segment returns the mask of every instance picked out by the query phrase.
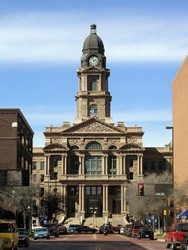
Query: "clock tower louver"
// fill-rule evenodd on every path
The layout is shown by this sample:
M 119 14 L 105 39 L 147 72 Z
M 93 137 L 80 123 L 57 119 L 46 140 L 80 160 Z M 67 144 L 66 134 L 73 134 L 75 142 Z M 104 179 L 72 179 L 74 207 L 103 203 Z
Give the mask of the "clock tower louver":
M 90 118 L 95 117 L 107 123 L 112 124 L 112 119 L 110 116 L 110 110 L 111 96 L 108 90 L 108 78 L 110 75 L 110 70 L 106 68 L 106 58 L 104 54 L 105 49 L 101 38 L 97 35 L 96 30 L 96 25 L 94 24 L 90 26 L 91 29 L 90 34 L 85 40 L 83 46 L 81 60 L 81 68 L 77 70 L 77 75 L 79 79 L 79 83 L 78 90 L 76 97 L 77 107 L 77 116 L 75 120 L 75 124 L 80 123 Z

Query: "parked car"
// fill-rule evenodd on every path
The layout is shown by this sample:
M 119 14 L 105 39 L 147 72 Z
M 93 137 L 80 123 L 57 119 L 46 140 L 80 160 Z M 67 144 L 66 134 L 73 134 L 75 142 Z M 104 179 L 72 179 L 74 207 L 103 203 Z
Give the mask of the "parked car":
M 144 226 L 145 225 L 138 224 L 134 224 L 131 229 L 130 234 L 130 236 L 134 238 L 137 237 L 138 232 L 140 228 Z
M 166 248 L 176 249 L 180 245 L 184 238 L 184 237 L 188 232 L 188 223 L 183 222 L 179 222 L 177 223 L 173 223 L 170 227 L 170 228 L 169 232 L 166 233 L 165 242 Z
M 131 233 L 133 225 L 131 224 L 129 224 L 125 226 L 124 229 L 124 234 L 127 236 L 131 236 Z
M 188 234 L 187 234 L 183 236 L 183 239 L 180 244 L 180 250 L 187 250 L 188 248 Z
M 74 232 L 76 228 L 80 227 L 80 225 L 78 224 L 70 224 L 67 229 L 67 232 Z
M 46 224 L 45 227 L 48 228 L 51 236 L 59 237 L 59 230 L 57 224 L 53 223 L 54 224 Z
M 104 233 L 104 232 L 106 229 L 108 234 L 114 233 L 113 228 L 111 224 L 102 224 L 104 225 L 100 226 L 99 231 L 100 234 Z
M 80 226 L 76 228 L 75 231 L 75 232 L 82 233 L 82 232 L 87 233 L 96 233 L 97 231 L 97 229 L 89 227 L 90 226 Z
M 18 246 L 25 246 L 25 247 L 29 246 L 29 234 L 27 230 L 23 228 L 18 228 L 18 232 L 19 238 Z
M 39 228 L 35 230 L 34 235 L 34 240 L 43 238 L 50 239 L 50 233 L 48 228 Z
M 12 249 L 17 249 L 18 247 L 18 238 L 19 240 L 18 234 L 18 230 L 16 224 L 17 223 L 13 220 L 0 220 L 0 238 L 4 239 L 3 240 L 3 249 L 11 250 Z
M 124 234 L 125 226 L 121 225 L 119 228 L 119 234 Z
M 59 235 L 62 235 L 67 234 L 67 230 L 66 226 L 65 226 L 62 224 L 58 224 L 57 226 L 59 231 Z
M 139 239 L 144 238 L 150 238 L 148 239 L 153 240 L 154 238 L 154 234 L 153 230 L 148 227 L 144 226 L 145 227 L 140 227 L 136 233 L 135 232 L 135 237 Z

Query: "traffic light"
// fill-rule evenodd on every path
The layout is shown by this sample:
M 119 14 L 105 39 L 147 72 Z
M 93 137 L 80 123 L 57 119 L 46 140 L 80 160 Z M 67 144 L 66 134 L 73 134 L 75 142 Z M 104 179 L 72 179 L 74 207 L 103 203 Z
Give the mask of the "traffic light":
M 168 207 L 173 207 L 173 201 L 171 197 L 168 197 L 168 201 L 167 204 L 168 202 Z
M 138 195 L 140 196 L 144 196 L 144 184 L 138 184 Z

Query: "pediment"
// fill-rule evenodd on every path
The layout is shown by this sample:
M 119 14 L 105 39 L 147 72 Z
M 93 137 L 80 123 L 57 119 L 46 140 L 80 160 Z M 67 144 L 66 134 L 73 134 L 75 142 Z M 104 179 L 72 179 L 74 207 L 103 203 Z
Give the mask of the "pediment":
M 92 134 L 106 134 L 104 133 L 113 134 L 121 134 L 126 132 L 114 126 L 101 121 L 95 118 L 91 118 L 91 119 L 84 122 L 78 124 L 62 132 L 65 133 L 83 134 L 89 133 Z
M 126 151 L 128 150 L 133 151 L 131 150 L 137 151 L 138 150 L 139 151 L 144 149 L 140 146 L 134 143 L 128 143 L 126 144 L 120 148 L 118 149 L 121 150 L 126 150 Z
M 57 143 L 52 143 L 48 145 L 43 148 L 44 152 L 47 152 L 51 151 L 56 152 L 62 151 L 66 151 L 69 149 L 67 147 L 61 144 Z

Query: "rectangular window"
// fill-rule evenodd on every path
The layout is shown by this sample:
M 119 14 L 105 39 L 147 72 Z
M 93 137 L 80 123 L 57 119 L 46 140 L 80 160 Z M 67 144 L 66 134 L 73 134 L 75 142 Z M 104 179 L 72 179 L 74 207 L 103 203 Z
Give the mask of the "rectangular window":
M 44 161 L 41 161 L 40 164 L 40 170 L 44 170 Z
M 165 170 L 164 167 L 164 165 L 162 161 L 160 161 L 159 160 L 158 165 L 159 170 Z
M 86 195 L 102 195 L 102 187 L 100 186 L 86 186 L 85 191 Z
M 41 182 L 44 182 L 44 174 L 41 174 L 41 179 L 40 177 Z
M 133 172 L 130 172 L 129 175 L 130 180 L 133 180 L 134 174 Z
M 155 168 L 155 161 L 152 161 L 151 164 L 151 170 L 153 170 L 154 172 Z
M 146 172 L 148 169 L 148 162 L 144 161 L 143 166 L 143 168 Z
M 44 195 L 44 188 L 40 188 L 40 196 L 43 197 Z
M 86 157 L 85 166 L 85 174 L 89 176 L 100 176 L 102 173 L 102 157 L 100 156 L 89 156 L 91 157 Z
M 109 157 L 108 162 L 109 166 L 108 167 L 108 173 L 112 176 L 116 176 L 117 172 L 117 163 L 116 158 L 114 155 L 113 157 Z
M 37 161 L 33 161 L 32 165 L 32 169 L 35 170 L 37 169 Z

